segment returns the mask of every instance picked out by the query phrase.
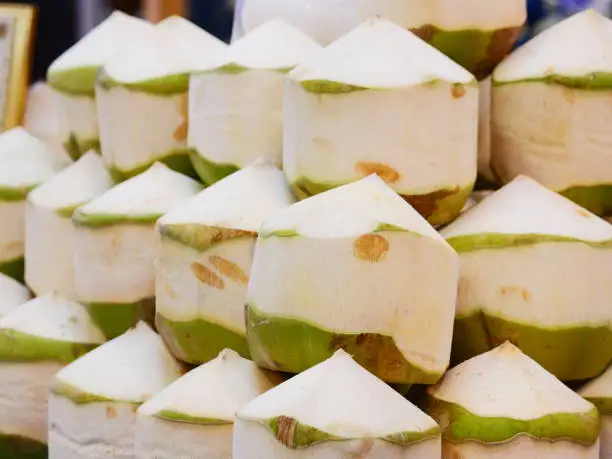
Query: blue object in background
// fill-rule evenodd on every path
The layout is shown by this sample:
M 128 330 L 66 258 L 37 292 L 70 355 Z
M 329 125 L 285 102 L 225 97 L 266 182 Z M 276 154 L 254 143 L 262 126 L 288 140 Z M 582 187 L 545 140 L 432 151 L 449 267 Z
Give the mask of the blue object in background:
M 190 0 L 190 18 L 192 22 L 224 41 L 229 42 L 231 35 L 233 20 L 233 9 L 227 0 Z

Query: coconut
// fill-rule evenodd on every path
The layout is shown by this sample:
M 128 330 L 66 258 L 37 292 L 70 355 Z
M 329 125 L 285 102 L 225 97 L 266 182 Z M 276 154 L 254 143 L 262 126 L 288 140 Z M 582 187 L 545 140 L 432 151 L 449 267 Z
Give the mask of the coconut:
M 441 448 L 440 429 L 432 419 L 395 391 L 355 362 L 346 352 L 339 350 L 332 357 L 283 383 L 251 401 L 237 413 L 234 425 L 234 459 L 276 459 L 309 458 L 326 459 L 370 456 L 391 459 L 440 459 Z
M 24 266 L 24 229 L 26 198 L 31 190 L 54 175 L 69 164 L 69 160 L 37 138 L 28 133 L 24 128 L 17 127 L 0 134 L 0 222 L 0 272 L 8 275 L 18 280 L 23 280 Z
M 143 171 L 156 161 L 163 161 L 175 170 L 189 174 L 194 174 L 187 148 L 189 74 L 199 69 L 206 68 L 227 45 L 185 19 L 177 16 L 172 16 L 160 22 L 146 33 L 131 40 L 129 44 L 106 63 L 99 76 L 96 89 L 103 155 L 118 178 L 131 177 Z
M 357 180 L 373 173 L 378 174 L 433 224 L 438 225 L 450 221 L 460 213 L 474 185 L 477 169 L 478 87 L 474 77 L 451 60 L 412 34 L 387 20 L 374 19 L 365 23 L 290 72 L 285 97 L 284 149 L 283 168 L 297 195 L 305 197 Z M 371 113 L 377 113 L 378 121 L 372 124 Z
M 32 298 L 32 296 L 28 288 L 23 285 L 12 278 L 2 274 L 0 274 L 0 319 L 4 316 Z
M 138 409 L 137 416 L 135 448 L 135 458 L 148 459 L 154 457 L 158 459 L 173 459 L 178 457 L 206 459 L 232 458 L 232 445 L 233 425 L 235 413 L 250 401 L 275 386 L 268 374 L 261 370 L 252 362 L 243 358 L 232 350 L 225 349 L 212 361 L 193 370 L 157 394 Z
M 74 232 L 74 279 L 77 298 L 87 306 L 95 321 L 109 338 L 118 336 L 142 318 L 152 322 L 154 313 L 154 261 L 156 257 L 157 239 L 155 223 L 160 216 L 192 197 L 201 190 L 201 186 L 193 180 L 168 168 L 160 163 L 156 163 L 145 172 L 116 186 L 88 203 L 77 208 L 73 214 Z
M 330 357 L 337 348 L 344 348 L 363 366 L 387 382 L 432 384 L 438 381 L 448 366 L 459 269 L 458 256 L 431 226 L 377 176 L 373 175 L 359 181 L 324 193 L 281 210 L 265 221 L 259 232 L 246 300 L 247 339 L 251 356 L 262 367 L 285 372 L 298 373 Z
M 248 358 L 247 342 L 245 336 L 244 303 L 257 233 L 265 219 L 294 201 L 281 171 L 268 162 L 260 160 L 252 165 L 216 183 L 158 221 L 160 240 L 156 270 L 156 325 L 174 355 L 181 360 L 196 364 L 211 360 L 224 348 L 230 348 Z
M 82 305 L 50 293 L 23 304 L 3 317 L 0 321 L 0 458 L 47 458 L 47 409 L 48 387 L 54 374 L 71 362 L 105 341 L 104 336 L 91 320 Z
M 596 406 L 601 416 L 602 427 L 600 435 L 600 459 L 608 459 L 612 458 L 612 366 L 607 371 L 581 388 L 578 393 L 584 398 Z
M 215 67 L 191 77 L 189 113 L 190 126 L 188 144 L 194 151 L 192 155 L 193 164 L 204 183 L 213 183 L 260 158 L 265 158 L 280 167 L 282 160 L 283 92 L 286 73 L 321 48 L 315 42 L 290 25 L 280 20 L 271 20 L 230 46 Z
M 98 69 L 127 44 L 141 36 L 149 29 L 153 27 L 150 23 L 123 13 L 116 11 L 55 60 L 50 66 L 47 73 L 48 84 L 54 89 L 58 105 L 62 110 L 64 129 L 66 136 L 64 143 L 66 149 L 72 157 L 76 158 L 91 149 L 100 149 L 95 96 L 95 81 Z
M 498 180 L 493 173 L 490 166 L 491 160 L 491 78 L 487 78 L 479 83 L 479 112 L 478 135 L 478 172 L 480 180 L 489 185 L 496 184 Z
M 442 427 L 443 458 L 482 459 L 513 459 L 519 457 L 543 459 L 598 459 L 600 418 L 595 406 L 580 397 L 511 343 L 507 342 L 495 349 L 465 362 L 449 371 L 438 385 L 428 388 L 429 402 L 428 412 Z
M 71 298 L 75 298 L 74 279 L 74 254 L 73 245 L 74 234 L 72 215 L 75 209 L 111 188 L 113 184 L 111 177 L 102 160 L 95 152 L 90 151 L 74 163 L 39 186 L 28 195 L 26 207 L 25 258 L 25 280 L 29 287 L 38 295 L 55 292 Z
M 607 300 L 612 296 L 612 286 L 607 276 L 612 268 L 612 226 L 590 212 L 524 176 L 520 176 L 464 214 L 442 231 L 442 235 L 461 257 L 461 269 L 453 346 L 454 358 L 460 361 L 488 350 L 496 344 L 510 340 L 524 352 L 562 380 L 579 380 L 598 376 L 612 360 L 612 313 Z
M 54 93 L 53 89 L 45 82 L 37 82 L 29 87 L 23 125 L 30 133 L 59 150 L 63 149 L 63 142 L 68 136 L 63 133 L 64 126 L 62 122 L 62 112 Z
M 609 166 L 612 156 L 612 141 L 608 127 L 612 121 L 612 113 L 608 109 L 612 101 L 612 51 L 609 46 L 612 35 L 612 21 L 591 9 L 570 17 L 538 35 L 513 53 L 498 67 L 493 76 L 492 105 L 492 167 L 504 184 L 520 174 L 529 175 L 547 187 L 562 194 L 599 215 L 612 212 L 612 171 Z
M 119 459 L 132 459 L 135 435 L 136 411 L 140 405 L 180 377 L 183 371 L 179 363 L 175 361 L 164 345 L 162 339 L 145 322 L 139 322 L 136 327 L 80 358 L 57 373 L 53 379 L 49 404 L 49 459 L 96 459 L 110 456 Z

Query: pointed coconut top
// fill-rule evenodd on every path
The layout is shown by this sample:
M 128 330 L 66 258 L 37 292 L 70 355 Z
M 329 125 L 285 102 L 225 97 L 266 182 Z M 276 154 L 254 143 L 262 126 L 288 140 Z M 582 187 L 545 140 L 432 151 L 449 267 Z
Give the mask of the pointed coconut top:
M 329 359 L 301 373 L 267 392 L 250 402 L 237 413 L 237 418 L 243 421 L 263 424 L 289 448 L 303 448 L 319 441 L 367 438 L 378 438 L 403 445 L 439 436 L 439 429 L 434 421 L 398 393 L 355 362 L 346 352 L 339 350 Z
M 441 80 L 451 83 L 476 84 L 474 76 L 443 54 L 410 32 L 390 21 L 383 19 L 370 19 L 346 35 L 314 55 L 290 73 L 289 77 L 313 92 L 346 92 L 351 89 L 383 89 L 407 87 Z
M 111 401 L 135 403 L 142 403 L 177 379 L 182 375 L 182 368 L 165 347 L 162 338 L 142 321 L 132 329 L 90 352 L 57 373 L 54 379 L 53 391 L 79 403 L 102 401 Z
M 77 208 L 73 217 L 76 223 L 87 226 L 101 226 L 124 222 L 133 222 L 150 223 L 154 222 L 162 215 L 197 194 L 201 189 L 201 185 L 193 179 L 172 170 L 161 163 L 156 163 L 144 172 L 128 180 L 117 185 L 83 206 Z
M 220 65 L 221 69 L 256 69 L 287 70 L 291 69 L 321 49 L 320 45 L 291 25 L 279 19 L 274 19 L 258 27 L 239 40 L 232 43 L 223 56 L 223 60 Z
M 12 278 L 0 273 L 0 318 L 1 318 L 15 309 L 19 306 L 31 299 L 31 294 L 27 287 L 26 287 Z
M 495 442 L 507 441 L 521 434 L 529 435 L 534 438 L 553 440 L 567 439 L 580 443 L 591 445 L 596 441 L 599 434 L 599 416 L 594 406 L 583 399 L 511 343 L 507 342 L 495 349 L 466 361 L 449 371 L 438 385 L 428 388 L 431 404 L 432 415 L 441 422 L 445 437 L 451 440 Z
M 0 134 L 0 200 L 24 200 L 29 190 L 50 178 L 70 163 L 67 157 L 63 156 L 42 141 L 28 133 L 24 128 L 17 127 Z
M 612 239 L 612 226 L 607 222 L 560 195 L 548 189 L 527 176 L 519 176 L 507 185 L 487 197 L 440 232 L 454 248 L 459 252 L 472 250 L 551 241 L 583 241 L 598 246 L 606 246 Z
M 252 361 L 245 359 L 232 350 L 225 349 L 213 360 L 192 370 L 184 376 L 160 392 L 154 397 L 140 407 L 138 414 L 155 417 L 169 421 L 189 422 L 200 424 L 218 424 L 233 423 L 235 413 L 248 402 L 275 386 L 262 370 L 257 367 Z
M 576 14 L 544 31 L 516 50 L 497 67 L 493 75 L 494 82 L 499 83 L 529 80 L 545 80 L 575 87 L 612 87 L 612 50 L 609 45 L 612 40 L 612 21 L 593 10 L 590 9 Z
M 118 53 L 105 64 L 102 83 L 108 79 L 112 83 L 138 87 L 144 90 L 148 89 L 154 92 L 176 92 L 187 90 L 189 74 L 198 70 L 214 67 L 220 58 L 220 54 L 226 50 L 227 45 L 210 34 L 182 17 L 172 16 L 158 23 L 153 29 L 129 42 L 122 52 Z M 170 79 L 165 77 L 182 77 Z
M 28 195 L 28 200 L 35 205 L 56 209 L 70 218 L 75 207 L 87 202 L 101 194 L 113 186 L 113 180 L 102 159 L 97 153 L 90 151 L 85 154 L 78 160 L 39 186 Z
M 69 363 L 105 341 L 104 335 L 93 322 L 83 306 L 64 297 L 53 294 L 47 294 L 24 303 L 5 316 L 0 321 L 0 357 L 4 359 L 21 361 L 40 360 L 56 360 Z
M 391 229 L 409 231 L 444 242 L 442 238 L 429 223 L 382 180 L 376 175 L 371 175 L 363 179 L 331 190 L 299 202 L 276 213 L 264 222 L 259 235 L 266 236 L 280 235 L 285 236 L 300 236 L 319 238 L 336 238 L 356 236 L 371 232 L 383 231 Z
M 612 415 L 612 365 L 603 374 L 589 382 L 578 391 L 579 395 L 595 405 L 602 415 Z

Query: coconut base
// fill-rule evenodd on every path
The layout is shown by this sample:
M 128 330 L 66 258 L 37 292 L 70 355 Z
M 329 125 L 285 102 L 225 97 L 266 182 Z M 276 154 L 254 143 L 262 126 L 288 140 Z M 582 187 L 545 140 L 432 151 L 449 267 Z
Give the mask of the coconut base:
M 115 181 L 120 182 L 128 179 L 140 174 L 148 169 L 155 162 L 161 162 L 171 169 L 175 171 L 196 179 L 198 177 L 190 159 L 188 150 L 181 150 L 183 149 L 171 151 L 165 156 L 157 158 L 153 161 L 129 170 L 123 170 L 111 165 L 109 169 L 112 176 Z
M 87 309 L 92 319 L 109 340 L 114 338 L 124 333 L 141 320 L 143 320 L 153 327 L 155 326 L 155 298 L 148 298 L 132 303 L 82 303 Z
M 0 433 L 0 457 L 3 459 L 48 459 L 48 448 L 46 444 L 37 441 L 23 436 L 11 435 L 4 435 Z
M 558 192 L 572 201 L 599 216 L 605 216 L 612 215 L 612 185 L 606 184 L 602 185 L 574 187 Z
M 19 282 L 23 283 L 24 279 L 25 261 L 23 257 L 22 257 L 7 261 L 3 262 L 0 262 L 0 273 L 1 273 L 14 279 Z
M 230 164 L 221 164 L 210 161 L 199 154 L 198 152 L 191 150 L 189 154 L 194 168 L 200 178 L 205 184 L 209 186 L 236 172 L 240 169 L 238 166 Z
M 99 138 L 84 139 L 80 139 L 73 133 L 71 133 L 67 141 L 63 145 L 65 150 L 71 158 L 75 161 L 88 151 L 93 150 L 100 154 L 101 150 L 100 142 Z

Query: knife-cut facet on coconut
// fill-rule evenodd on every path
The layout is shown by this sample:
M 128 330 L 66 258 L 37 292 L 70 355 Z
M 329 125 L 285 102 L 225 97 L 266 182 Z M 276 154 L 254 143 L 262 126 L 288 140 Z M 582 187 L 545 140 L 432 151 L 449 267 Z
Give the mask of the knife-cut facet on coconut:
M 104 335 L 93 323 L 84 308 L 79 304 L 54 294 L 49 294 L 27 302 L 0 319 L 0 458 L 34 458 L 47 459 L 47 410 L 48 388 L 53 376 L 66 365 L 104 342 Z
M 162 21 L 142 35 L 133 39 L 103 67 L 97 82 L 96 91 L 102 150 L 105 158 L 118 178 L 130 177 L 140 173 L 156 161 L 163 161 L 173 169 L 190 175 L 194 173 L 187 149 L 189 73 L 210 67 L 227 45 L 184 18 L 173 16 Z
M 202 187 L 193 180 L 172 170 L 160 163 L 156 163 L 145 172 L 116 186 L 88 203 L 76 209 L 73 215 L 75 263 L 74 268 L 74 279 L 77 298 L 87 306 L 94 320 L 109 338 L 118 336 L 142 318 L 152 323 L 154 318 L 154 264 L 157 248 L 156 219 L 196 195 Z
M 30 133 L 59 150 L 64 148 L 63 143 L 68 136 L 62 131 L 65 127 L 62 121 L 62 110 L 52 88 L 46 82 L 37 82 L 29 87 L 23 125 Z
M 218 182 L 175 210 L 163 216 L 158 222 L 160 240 L 156 270 L 156 325 L 174 355 L 184 361 L 196 364 L 212 360 L 223 348 L 231 348 L 245 357 L 249 356 L 245 334 L 244 307 L 246 292 L 258 231 L 265 219 L 293 202 L 293 197 L 281 171 L 265 160 L 259 160 L 253 164 Z
M 100 149 L 99 134 L 95 95 L 95 82 L 98 71 L 112 56 L 153 27 L 150 23 L 123 13 L 116 11 L 55 60 L 48 69 L 47 76 L 48 84 L 54 89 L 58 106 L 62 112 L 62 122 L 66 137 L 63 141 L 66 149 L 72 157 L 76 158 L 91 149 Z
M 495 349 L 465 362 L 449 371 L 438 385 L 428 388 L 429 400 L 427 412 L 441 425 L 443 442 L 443 458 L 448 459 L 514 459 L 518 457 L 544 459 L 599 459 L 599 435 L 601 423 L 596 407 L 575 393 L 516 347 L 507 341 Z
M 307 197 L 359 179 L 374 173 L 381 177 L 433 224 L 445 224 L 459 214 L 471 192 L 477 172 L 478 86 L 473 76 L 451 60 L 409 32 L 386 20 L 373 18 L 318 53 L 290 72 L 285 95 L 284 146 L 283 168 L 298 197 Z M 372 122 L 372 113 L 377 113 L 377 123 Z
M 214 360 L 194 369 L 156 395 L 140 407 L 137 414 L 135 453 L 136 459 L 148 459 L 154 457 L 158 459 L 192 458 L 207 459 L 231 458 L 233 427 L 235 413 L 253 399 L 275 386 L 275 381 L 272 375 L 259 368 L 252 362 L 243 358 L 232 350 L 224 349 Z
M 612 366 L 607 371 L 581 388 L 578 392 L 581 396 L 596 406 L 601 416 L 602 426 L 600 436 L 600 459 L 612 459 Z
M 24 128 L 18 127 L 0 134 L 0 273 L 4 273 L 19 280 L 23 280 L 24 268 L 25 211 L 27 194 L 34 188 L 54 175 L 70 163 L 68 159 L 45 143 L 27 132 Z
M 462 259 L 453 343 L 454 360 L 461 361 L 486 351 L 497 344 L 509 340 L 561 380 L 580 380 L 598 376 L 612 360 L 612 312 L 609 306 L 612 290 L 609 275 L 612 269 L 612 225 L 556 193 L 547 189 L 528 177 L 521 176 L 491 195 L 442 230 L 442 234 Z
M 139 406 L 160 391 L 181 377 L 183 370 L 179 363 L 172 357 L 160 337 L 145 322 L 139 322 L 133 329 L 92 351 L 63 369 L 53 379 L 49 402 L 49 459 L 98 459 L 110 457 L 121 459 L 133 459 L 136 419 L 136 413 Z
M 479 112 L 478 135 L 478 167 L 479 181 L 477 186 L 490 188 L 497 184 L 498 180 L 493 173 L 491 169 L 491 78 L 487 78 L 479 83 Z
M 298 458 L 335 459 L 365 457 L 392 459 L 439 459 L 441 455 L 441 443 L 440 428 L 432 419 L 387 385 L 355 362 L 346 352 L 339 350 L 332 357 L 283 383 L 251 401 L 237 413 L 234 426 L 234 459 L 289 459 Z
M 612 21 L 591 9 L 571 17 L 543 32 L 511 54 L 496 70 L 493 76 L 492 105 L 492 168 L 502 181 L 507 182 L 520 174 L 529 175 L 547 187 L 562 194 L 599 215 L 612 213 L 612 169 L 608 166 L 612 160 L 612 138 L 609 134 L 609 126 L 612 121 L 612 113 L 609 109 L 612 99 L 612 50 L 609 45 L 612 35 Z
M 24 303 L 31 299 L 32 296 L 28 288 L 10 277 L 0 273 L 0 319 L 7 314 L 11 312 Z
M 91 150 L 74 163 L 39 186 L 28 195 L 26 207 L 25 256 L 25 279 L 28 286 L 38 295 L 54 292 L 71 298 L 75 298 L 74 277 L 74 229 L 72 221 L 72 215 L 75 209 L 100 195 L 113 186 L 112 178 L 99 155 Z
M 302 201 L 278 212 L 265 221 L 259 233 L 246 299 L 247 338 L 251 357 L 262 367 L 285 372 L 298 373 L 330 357 L 336 349 L 343 348 L 368 370 L 387 382 L 411 384 L 431 384 L 438 381 L 448 366 L 459 270 L 458 256 L 436 231 L 411 207 L 379 178 L 373 175 L 359 181 Z
M 271 20 L 230 46 L 213 68 L 192 76 L 190 81 L 189 128 L 188 146 L 193 149 L 192 158 L 195 169 L 205 183 L 213 183 L 260 158 L 266 158 L 280 167 L 282 160 L 283 93 L 286 73 L 320 49 L 319 45 L 294 27 L 280 20 Z

